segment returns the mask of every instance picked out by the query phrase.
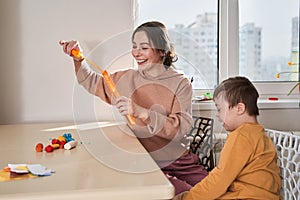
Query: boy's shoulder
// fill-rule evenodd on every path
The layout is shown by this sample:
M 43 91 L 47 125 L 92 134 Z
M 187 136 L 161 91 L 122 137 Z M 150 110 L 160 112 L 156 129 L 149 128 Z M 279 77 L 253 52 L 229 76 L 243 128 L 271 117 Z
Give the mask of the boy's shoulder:
M 249 145 L 253 147 L 257 145 L 261 141 L 265 141 L 265 139 L 263 138 L 267 137 L 264 127 L 262 125 L 253 123 L 247 123 L 243 124 L 239 127 L 233 131 L 228 134 L 226 141 L 226 143 L 228 142 L 232 144 Z
M 233 134 L 231 135 L 243 135 L 247 137 L 254 137 L 254 135 L 258 135 L 265 134 L 265 130 L 263 126 L 258 123 L 244 123 L 232 132 Z

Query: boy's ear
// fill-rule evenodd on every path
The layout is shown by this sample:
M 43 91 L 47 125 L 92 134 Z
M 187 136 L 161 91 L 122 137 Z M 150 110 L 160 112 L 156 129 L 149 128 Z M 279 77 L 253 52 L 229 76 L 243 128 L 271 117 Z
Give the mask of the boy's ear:
M 240 103 L 237 104 L 236 107 L 237 105 L 237 110 L 238 114 L 242 114 L 245 113 L 246 109 L 245 104 L 240 102 Z

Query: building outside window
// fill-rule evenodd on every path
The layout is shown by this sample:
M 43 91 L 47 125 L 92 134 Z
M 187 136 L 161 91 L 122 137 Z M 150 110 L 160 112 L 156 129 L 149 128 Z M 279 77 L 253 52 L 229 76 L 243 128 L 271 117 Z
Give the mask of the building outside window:
M 298 71 L 299 32 L 298 20 L 299 16 L 299 0 L 291 0 L 287 1 L 281 0 L 267 0 L 263 1 L 257 0 L 239 0 L 239 68 L 240 75 L 248 76 L 251 80 L 259 82 L 278 81 L 297 81 L 298 79 L 295 74 L 289 73 L 281 75 L 280 79 L 276 78 L 276 74 L 285 71 Z M 296 64 L 289 67 L 289 62 Z

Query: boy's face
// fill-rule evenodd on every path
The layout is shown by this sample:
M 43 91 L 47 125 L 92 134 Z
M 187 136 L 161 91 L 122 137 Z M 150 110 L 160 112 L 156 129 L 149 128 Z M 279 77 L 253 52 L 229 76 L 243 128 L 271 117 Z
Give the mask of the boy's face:
M 218 119 L 222 124 L 226 131 L 232 131 L 236 129 L 238 125 L 237 122 L 237 117 L 238 115 L 236 106 L 231 108 L 229 108 L 229 103 L 225 100 L 224 96 L 224 92 L 221 92 L 218 96 L 214 98 L 215 105 L 217 109 L 216 117 L 218 118 Z

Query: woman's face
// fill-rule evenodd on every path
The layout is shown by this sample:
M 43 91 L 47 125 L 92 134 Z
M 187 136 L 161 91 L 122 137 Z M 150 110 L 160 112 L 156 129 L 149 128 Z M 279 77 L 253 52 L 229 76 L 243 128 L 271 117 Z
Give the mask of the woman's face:
M 149 39 L 147 35 L 144 31 L 139 31 L 137 32 L 136 32 L 133 38 L 132 47 L 132 54 L 135 59 L 137 63 L 139 68 L 143 68 L 143 70 L 149 70 L 155 66 L 160 65 L 163 63 L 163 53 L 153 48 L 153 44 L 152 43 Z

